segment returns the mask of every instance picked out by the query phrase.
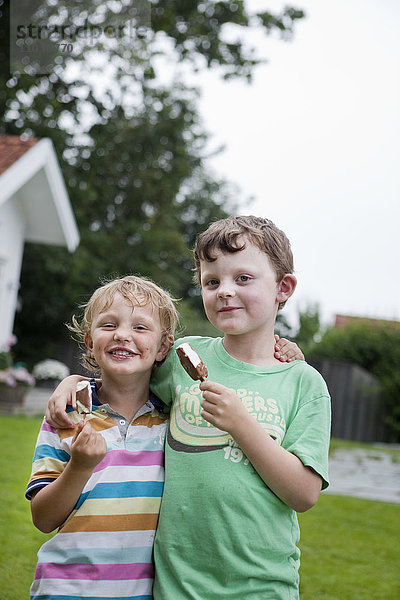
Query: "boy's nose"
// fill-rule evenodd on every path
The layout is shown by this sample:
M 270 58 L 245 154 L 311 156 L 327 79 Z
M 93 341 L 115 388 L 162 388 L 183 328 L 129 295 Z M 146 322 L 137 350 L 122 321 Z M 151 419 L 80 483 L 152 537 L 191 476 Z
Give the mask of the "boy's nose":
M 217 295 L 220 299 L 221 298 L 231 297 L 235 295 L 235 293 L 234 289 L 231 285 L 227 284 L 221 283 L 219 287 L 218 288 Z
M 131 339 L 131 330 L 128 328 L 126 328 L 119 327 L 115 330 L 114 335 L 114 340 L 127 340 L 127 341 Z

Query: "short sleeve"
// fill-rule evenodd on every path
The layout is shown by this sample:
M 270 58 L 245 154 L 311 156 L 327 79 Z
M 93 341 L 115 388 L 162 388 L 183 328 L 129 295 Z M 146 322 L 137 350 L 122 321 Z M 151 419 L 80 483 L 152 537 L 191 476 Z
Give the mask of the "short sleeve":
M 305 466 L 310 467 L 323 478 L 322 490 L 329 486 L 328 460 L 331 426 L 331 408 L 330 397 L 327 391 L 325 383 L 317 372 L 317 386 L 320 393 L 310 391 L 311 395 L 303 399 L 287 429 L 282 445 L 286 450 L 294 454 L 302 461 Z M 318 378 L 322 384 L 318 386 Z M 315 384 L 311 387 L 316 388 Z
M 47 485 L 55 480 L 63 471 L 70 458 L 69 453 L 65 450 L 66 446 L 61 447 L 61 441 L 56 429 L 50 426 L 44 418 L 37 440 L 33 458 L 31 475 L 26 489 L 25 496 L 30 501 L 33 491 Z
M 156 368 L 151 378 L 150 385 L 150 389 L 166 406 L 170 407 L 174 400 L 172 371 L 175 369 L 176 355 L 175 350 L 176 344 L 172 347 L 163 363 Z

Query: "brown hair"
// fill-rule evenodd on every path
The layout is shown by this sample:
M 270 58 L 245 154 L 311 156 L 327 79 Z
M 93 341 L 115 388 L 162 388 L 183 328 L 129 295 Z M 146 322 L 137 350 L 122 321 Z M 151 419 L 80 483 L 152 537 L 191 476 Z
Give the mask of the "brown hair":
M 77 336 L 77 341 L 84 345 L 85 335 L 90 335 L 94 316 L 107 310 L 111 305 L 117 292 L 133 305 L 145 306 L 149 304 L 158 310 L 162 332 L 162 341 L 166 340 L 169 335 L 174 335 L 179 317 L 174 304 L 175 300 L 164 290 L 149 279 L 135 276 L 126 276 L 106 282 L 100 287 L 96 289 L 87 303 L 80 307 L 84 310 L 82 318 L 78 321 L 76 317 L 72 316 L 72 323 L 66 326 Z M 86 347 L 82 355 L 82 365 L 88 370 L 96 373 L 100 372 L 99 366 Z
M 273 222 L 264 218 L 253 216 L 231 216 L 213 223 L 203 232 L 198 235 L 194 246 L 195 274 L 195 280 L 199 285 L 201 272 L 200 261 L 214 262 L 215 258 L 215 252 L 232 253 L 242 251 L 246 246 L 246 240 L 254 245 L 267 255 L 276 274 L 276 281 L 280 282 L 285 274 L 294 272 L 293 257 L 289 241 L 284 232 L 277 228 Z M 279 304 L 279 308 L 283 307 L 285 303 Z

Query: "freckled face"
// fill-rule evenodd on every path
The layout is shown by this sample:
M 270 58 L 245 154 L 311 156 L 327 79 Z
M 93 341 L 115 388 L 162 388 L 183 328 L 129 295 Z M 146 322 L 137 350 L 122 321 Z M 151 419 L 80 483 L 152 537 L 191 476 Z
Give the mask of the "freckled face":
M 267 255 L 248 242 L 244 249 L 235 253 L 223 253 L 219 251 L 215 252 L 216 260 L 212 262 L 201 261 L 201 285 L 203 302 L 206 314 L 211 323 L 226 334 L 233 335 L 239 335 L 249 333 L 256 333 L 270 335 L 273 331 L 278 305 L 282 299 L 279 295 L 279 285 L 276 281 L 276 276 Z
M 85 342 L 92 353 L 102 371 L 102 375 L 129 375 L 141 373 L 150 373 L 155 361 L 163 360 L 169 347 L 161 342 L 162 334 L 161 326 L 157 310 L 152 305 L 134 306 L 120 294 L 116 294 L 111 306 L 105 311 L 97 314 L 92 322 L 91 335 L 86 337 Z

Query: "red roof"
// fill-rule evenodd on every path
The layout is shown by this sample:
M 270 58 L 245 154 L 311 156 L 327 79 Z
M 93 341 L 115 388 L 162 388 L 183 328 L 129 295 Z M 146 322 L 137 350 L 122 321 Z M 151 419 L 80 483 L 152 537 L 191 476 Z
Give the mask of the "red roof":
M 10 167 L 25 153 L 37 143 L 40 139 L 33 138 L 23 141 L 19 136 L 9 135 L 0 135 L 0 175 L 2 174 Z
M 343 329 L 350 324 L 364 322 L 376 326 L 381 325 L 385 325 L 391 327 L 400 327 L 400 322 L 398 321 L 382 319 L 378 319 L 366 317 L 362 317 L 346 315 L 341 315 L 337 314 L 335 318 L 335 328 L 339 329 Z

